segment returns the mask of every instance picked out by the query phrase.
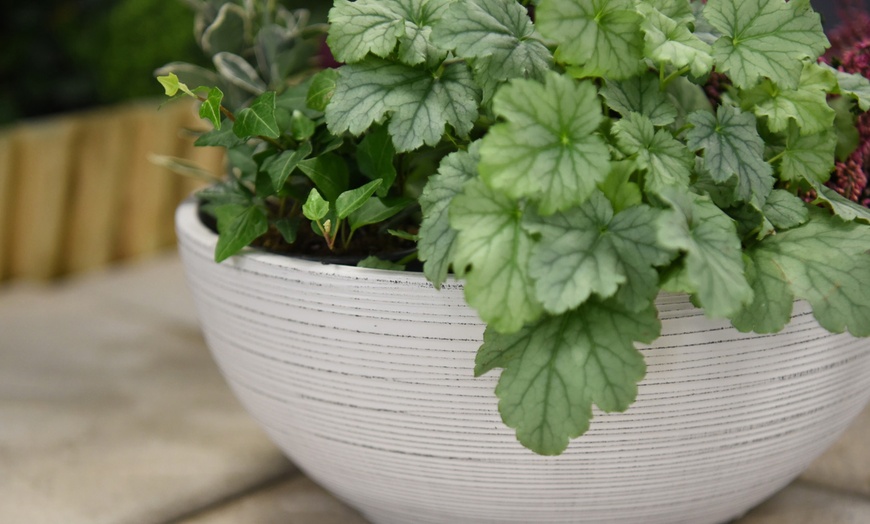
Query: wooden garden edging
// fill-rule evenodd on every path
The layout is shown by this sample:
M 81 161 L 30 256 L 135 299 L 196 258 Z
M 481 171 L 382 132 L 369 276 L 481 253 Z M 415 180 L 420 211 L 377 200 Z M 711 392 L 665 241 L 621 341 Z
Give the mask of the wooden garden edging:
M 159 107 L 160 102 L 149 100 L 98 110 L 28 121 L 0 130 L 0 282 L 19 278 L 44 280 L 71 273 L 96 269 L 118 260 L 139 257 L 174 244 L 173 210 L 178 203 L 204 182 L 180 176 L 152 163 L 148 158 L 153 153 L 190 159 L 218 175 L 223 161 L 222 151 L 216 148 L 194 148 L 192 137 L 183 132 L 184 128 L 204 128 L 192 103 L 186 101 Z

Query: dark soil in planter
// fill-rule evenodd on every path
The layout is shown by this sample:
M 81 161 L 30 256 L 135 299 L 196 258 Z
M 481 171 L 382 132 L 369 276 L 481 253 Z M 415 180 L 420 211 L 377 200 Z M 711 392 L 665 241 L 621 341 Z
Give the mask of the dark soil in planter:
M 377 226 L 365 226 L 356 231 L 346 249 L 340 252 L 330 251 L 324 239 L 313 231 L 305 221 L 298 229 L 296 242 L 288 244 L 275 226 L 270 226 L 269 231 L 254 242 L 251 246 L 271 253 L 309 260 L 319 261 L 325 264 L 335 264 L 355 266 L 363 259 L 370 256 L 375 256 L 381 259 L 396 262 L 406 258 L 417 249 L 414 242 L 391 235 Z M 217 234 L 216 219 L 199 208 L 198 215 L 204 225 Z M 390 229 L 401 231 L 416 236 L 419 227 L 414 224 L 391 224 Z M 416 259 L 406 265 L 407 270 L 422 271 L 422 264 Z

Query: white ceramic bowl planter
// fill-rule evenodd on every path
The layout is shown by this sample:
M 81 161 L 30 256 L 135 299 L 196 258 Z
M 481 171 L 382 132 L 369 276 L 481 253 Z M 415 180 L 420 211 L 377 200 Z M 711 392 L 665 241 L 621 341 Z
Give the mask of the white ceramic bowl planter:
M 793 321 L 781 334 L 763 336 L 739 334 L 727 322 L 708 320 L 684 296 L 664 295 L 657 300 L 664 333 L 654 346 L 644 349 L 648 370 L 636 403 L 624 414 L 596 414 L 590 430 L 559 457 L 541 457 L 522 447 L 500 420 L 493 391 L 498 373 L 474 379 L 471 372 L 484 327 L 465 304 L 460 283 L 450 283 L 439 293 L 421 275 L 326 265 L 252 251 L 216 265 L 212 258 L 217 237 L 201 224 L 191 201 L 178 208 L 177 221 L 182 257 L 210 348 L 237 396 L 285 453 L 313 479 L 377 523 L 704 523 L 719 523 L 738 516 L 791 481 L 842 432 L 870 398 L 870 349 L 867 341 L 829 333 L 817 325 L 805 303 L 796 303 Z

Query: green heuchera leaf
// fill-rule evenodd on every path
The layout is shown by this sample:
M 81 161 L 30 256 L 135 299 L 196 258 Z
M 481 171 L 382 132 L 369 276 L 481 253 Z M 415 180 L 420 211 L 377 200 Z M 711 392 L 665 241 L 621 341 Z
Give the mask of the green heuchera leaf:
M 534 27 L 524 7 L 514 0 L 467 0 L 451 4 L 433 31 L 433 40 L 441 47 L 451 50 L 459 57 L 475 59 L 474 66 L 477 81 L 484 89 L 484 99 L 488 100 L 500 83 L 512 78 L 530 78 L 543 79 L 545 73 L 552 68 L 552 57 L 545 45 L 536 39 Z
M 478 175 L 476 167 L 479 160 L 478 141 L 465 152 L 454 153 L 444 158 L 439 167 L 438 173 L 430 178 L 419 200 L 423 215 L 423 219 L 420 228 L 420 239 L 418 243 L 418 258 L 424 262 L 423 269 L 424 273 L 437 289 L 446 279 L 456 248 L 457 231 L 450 227 L 450 223 L 448 210 L 453 198 L 461 192 L 465 183 Z
M 269 227 L 267 215 L 262 207 L 258 205 L 227 204 L 214 207 L 219 235 L 215 253 L 215 261 L 219 263 L 237 253 L 242 249 L 267 232 Z
M 540 0 L 536 12 L 536 26 L 545 37 L 555 40 L 560 44 L 556 52 L 556 59 L 577 67 L 575 72 L 581 76 L 599 76 L 617 80 L 629 78 L 643 71 L 642 52 L 643 43 L 640 25 L 642 18 L 634 9 L 634 3 L 629 0 Z
M 600 93 L 605 99 L 609 107 L 624 117 L 632 113 L 638 113 L 646 117 L 656 126 L 664 126 L 674 122 L 677 115 L 677 109 L 666 94 L 660 88 L 659 78 L 650 72 L 622 81 L 606 81 L 605 86 Z
M 835 111 L 827 104 L 827 93 L 836 88 L 836 80 L 830 72 L 815 64 L 807 63 L 804 67 L 798 89 L 782 89 L 769 80 L 742 94 L 741 103 L 744 109 L 753 111 L 759 117 L 767 117 L 767 127 L 774 132 L 781 132 L 787 130 L 791 121 L 795 122 L 802 135 L 818 134 L 830 129 L 834 123 Z
M 814 187 L 817 193 L 817 198 L 813 204 L 825 204 L 829 206 L 834 213 L 841 219 L 847 222 L 858 220 L 866 223 L 870 223 L 870 209 L 844 197 L 837 192 L 819 183 L 815 183 Z
M 756 128 L 756 118 L 750 113 L 741 113 L 739 109 L 724 105 L 719 107 L 716 116 L 704 111 L 692 113 L 689 117 L 689 122 L 695 126 L 688 133 L 688 147 L 694 151 L 704 149 L 704 167 L 716 183 L 723 183 L 733 176 L 737 177 L 736 199 L 755 203 L 760 209 L 772 189 L 775 181 L 770 164 L 765 161 L 763 156 L 765 144 Z
M 542 314 L 542 308 L 535 296 L 534 284 L 529 274 L 528 267 L 534 242 L 530 235 L 521 227 L 522 209 L 517 202 L 490 188 L 478 178 L 466 183 L 462 193 L 453 198 L 449 213 L 450 226 L 458 231 L 456 250 L 453 257 L 453 268 L 458 275 L 465 278 L 465 295 L 467 303 L 475 308 L 480 316 L 491 328 L 503 333 L 515 332 L 527 323 L 535 320 Z
M 537 296 L 548 313 L 559 314 L 575 308 L 588 299 L 593 293 L 602 298 L 610 298 L 621 288 L 620 301 L 628 310 L 641 310 L 647 308 L 658 291 L 658 274 L 653 266 L 666 264 L 670 258 L 669 253 L 656 246 L 655 222 L 658 212 L 641 204 L 614 215 L 610 201 L 597 190 L 584 205 L 551 216 L 529 218 L 524 225 L 530 231 L 541 236 L 529 263 L 529 272 L 534 280 Z
M 481 150 L 480 176 L 491 186 L 515 198 L 530 197 L 538 202 L 540 212 L 545 215 L 582 203 L 594 190 L 596 184 L 606 178 L 610 169 L 609 152 L 603 140 L 595 133 L 603 117 L 594 85 L 588 81 L 577 83 L 565 77 L 552 73 L 547 76 L 546 84 L 524 79 L 514 80 L 498 91 L 494 99 L 494 112 L 508 120 L 492 127 L 482 141 Z
M 819 134 L 802 136 L 796 125 L 792 124 L 787 132 L 785 146 L 780 167 L 780 177 L 784 180 L 802 180 L 824 182 L 828 180 L 835 163 L 835 150 L 837 146 L 837 136 L 829 130 Z
M 710 72 L 713 65 L 712 48 L 693 34 L 688 25 L 695 20 L 690 11 L 686 15 L 687 22 L 679 22 L 674 20 L 648 4 L 640 3 L 637 10 L 645 17 L 640 27 L 644 32 L 644 54 L 656 64 L 669 64 L 677 69 L 687 68 L 694 77 L 702 77 Z M 671 4 L 682 4 L 688 7 L 688 2 L 677 2 Z
M 806 204 L 798 197 L 786 191 L 777 189 L 772 192 L 767 201 L 762 211 L 765 216 L 777 230 L 782 230 L 794 228 L 805 223 L 809 217 L 809 213 Z
M 639 312 L 629 311 L 612 301 L 601 302 L 593 299 L 576 310 L 559 316 L 547 317 L 515 334 L 501 334 L 490 328 L 486 329 L 483 345 L 478 353 L 475 374 L 479 376 L 496 367 L 504 368 L 496 388 L 502 420 L 516 431 L 518 440 L 525 446 L 542 455 L 556 455 L 564 451 L 570 440 L 583 434 L 589 428 L 593 403 L 606 412 L 625 411 L 636 398 L 638 382 L 643 379 L 646 369 L 643 356 L 634 346 L 635 342 L 649 343 L 659 336 L 661 327 L 654 306 Z
M 334 69 L 324 69 L 314 76 L 312 80 L 307 94 L 306 103 L 309 108 L 322 112 L 325 110 L 333 96 L 335 91 L 339 74 L 338 70 Z
M 733 318 L 734 325 L 742 331 L 775 332 L 783 328 L 790 319 L 794 298 L 807 300 L 813 308 L 814 316 L 825 329 L 837 333 L 847 330 L 855 336 L 870 336 L 870 253 L 870 226 L 854 223 L 844 223 L 820 210 L 812 209 L 810 221 L 800 227 L 769 237 L 747 252 L 755 268 L 747 273 L 755 293 L 755 300 Z
M 630 180 L 636 169 L 636 163 L 632 160 L 622 160 L 611 163 L 611 171 L 603 182 L 599 183 L 598 187 L 610 201 L 616 213 L 628 208 L 642 203 L 643 197 L 639 186 Z
M 665 213 L 658 223 L 658 241 L 661 246 L 685 252 L 686 278 L 691 284 L 700 303 L 709 317 L 730 317 L 752 299 L 752 291 L 745 277 L 740 241 L 733 221 L 708 198 L 692 194 L 669 190 L 663 196 L 673 209 Z
M 221 129 L 221 106 L 223 98 L 223 92 L 215 86 L 209 89 L 206 99 L 201 105 L 199 111 L 200 118 L 208 119 L 212 123 L 216 131 Z
M 812 11 L 807 0 L 742 0 L 709 0 L 703 14 L 707 21 L 723 35 L 713 45 L 713 53 L 717 69 L 729 76 L 735 85 L 741 88 L 751 88 L 764 76 L 783 88 L 797 88 L 805 59 L 813 61 L 824 52 L 829 43 L 823 31 L 819 15 Z
M 338 135 L 346 131 L 359 136 L 375 123 L 390 115 L 389 131 L 397 151 L 407 152 L 425 145 L 434 146 L 440 141 L 448 124 L 462 137 L 467 136 L 478 116 L 479 92 L 466 65 L 462 63 L 454 63 L 446 66 L 441 76 L 436 78 L 429 71 L 373 58 L 360 63 L 342 67 L 335 95 L 326 110 L 326 118 L 329 130 Z
M 370 53 L 383 58 L 388 57 L 399 44 L 398 57 L 405 64 L 416 65 L 445 54 L 428 43 L 432 24 L 436 23 L 451 0 L 359 0 L 352 2 L 345 0 L 337 0 L 328 16 L 332 26 L 327 41 L 335 58 L 340 62 L 351 63 L 359 62 Z
M 835 69 L 827 65 L 820 66 L 832 71 L 836 78 L 838 86 L 837 93 L 854 98 L 858 103 L 858 105 L 862 111 L 866 111 L 870 110 L 870 81 L 862 75 L 849 73 Z
M 668 130 L 661 129 L 656 131 L 651 120 L 637 113 L 631 113 L 614 124 L 613 128 L 620 149 L 628 155 L 636 155 L 638 167 L 647 171 L 645 179 L 645 190 L 658 193 L 668 187 L 688 188 L 690 176 L 695 163 L 695 155 L 681 142 L 675 139 Z
M 262 136 L 270 138 L 277 138 L 281 135 L 275 115 L 275 92 L 268 91 L 255 99 L 250 106 L 239 111 L 236 116 L 236 120 L 233 127 L 233 131 L 238 137 L 243 138 L 258 136 Z
M 395 180 L 397 173 L 394 162 L 396 152 L 387 129 L 383 127 L 378 127 L 365 135 L 358 146 L 356 156 L 358 167 L 363 174 L 372 180 L 379 179 L 383 182 L 378 188 L 377 194 L 381 197 L 386 197 Z

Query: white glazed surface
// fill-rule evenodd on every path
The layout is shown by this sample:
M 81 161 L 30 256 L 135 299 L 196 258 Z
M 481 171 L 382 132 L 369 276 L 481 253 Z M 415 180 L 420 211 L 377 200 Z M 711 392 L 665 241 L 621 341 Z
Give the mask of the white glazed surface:
M 176 215 L 181 254 L 208 344 L 236 395 L 282 450 L 312 478 L 378 524 L 439 523 L 719 523 L 737 517 L 787 484 L 835 440 L 870 399 L 870 348 L 867 341 L 825 332 L 814 320 L 806 303 L 796 302 L 793 321 L 781 334 L 760 336 L 737 333 L 728 322 L 708 320 L 681 295 L 661 295 L 657 301 L 664 332 L 654 345 L 643 350 L 649 368 L 635 404 L 625 413 L 596 413 L 589 432 L 573 442 L 561 457 L 540 457 L 523 448 L 500 420 L 493 391 L 498 372 L 475 379 L 471 370 L 484 328 L 474 312 L 464 304 L 461 285 L 452 281 L 436 292 L 421 275 L 326 265 L 251 251 L 218 265 L 212 261 L 216 237 L 198 221 L 194 204 L 186 202 Z

